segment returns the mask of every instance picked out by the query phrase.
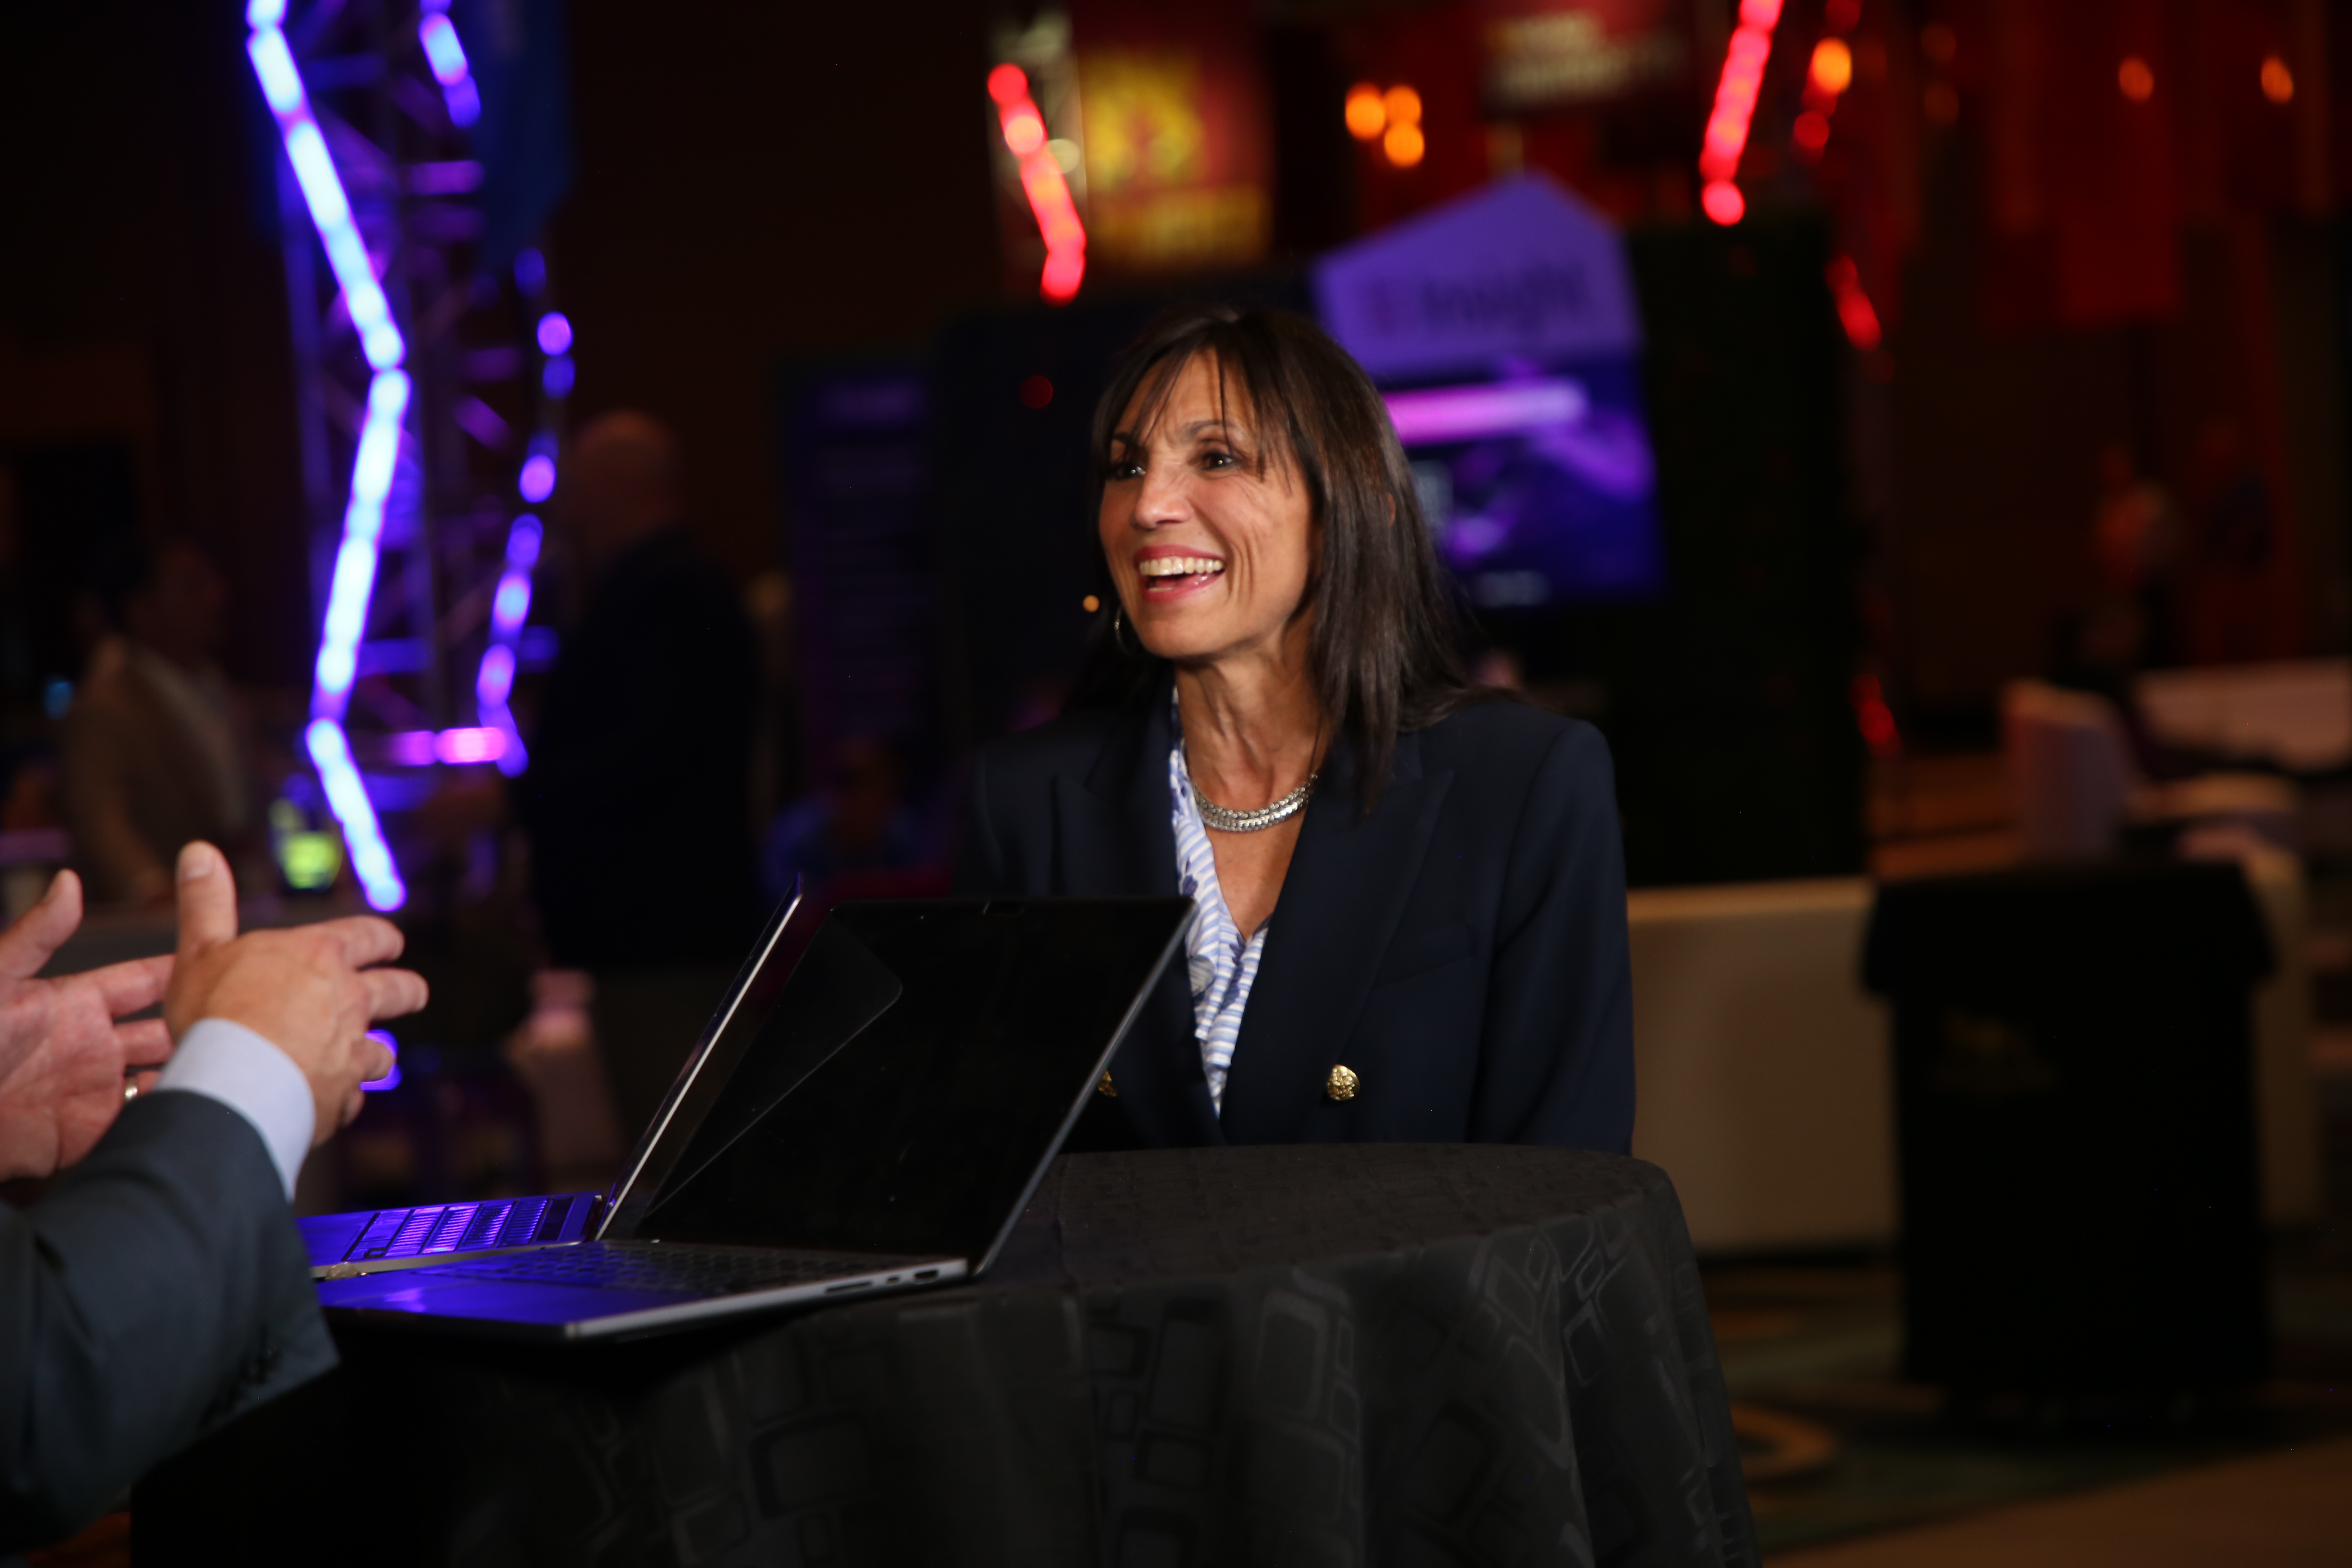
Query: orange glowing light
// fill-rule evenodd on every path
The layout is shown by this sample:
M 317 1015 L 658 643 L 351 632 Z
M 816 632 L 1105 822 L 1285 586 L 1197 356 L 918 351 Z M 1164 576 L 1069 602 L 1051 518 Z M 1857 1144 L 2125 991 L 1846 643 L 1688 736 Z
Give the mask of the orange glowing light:
M 1001 132 L 1008 150 L 1017 158 L 1021 184 L 1047 250 L 1040 276 L 1040 295 L 1050 304 L 1066 304 L 1076 295 L 1084 273 L 1086 234 L 1064 173 L 1046 147 L 1046 132 L 1042 114 L 1028 95 L 1027 78 L 1018 68 L 1005 63 L 990 71 L 987 89 L 999 109 Z
M 1731 183 L 1737 173 L 1748 134 L 1781 5 L 1780 0 L 1742 0 L 1739 11 L 1740 23 L 1728 42 L 1697 165 L 1706 183 L 1701 205 L 1719 225 L 1736 223 L 1744 210 L 1744 199 Z
M 2152 70 L 2146 61 L 2136 56 L 2126 58 L 2119 66 L 2117 75 L 2118 87 L 2126 99 L 2135 103 L 2147 101 L 2155 90 L 2155 78 Z
M 1091 615 L 1099 611 L 1101 602 L 1097 595 L 1088 594 L 1082 598 L 1082 607 L 1085 613 Z
M 1844 41 L 1834 37 L 1824 37 L 1818 43 L 1811 58 L 1810 71 L 1811 80 L 1820 90 L 1833 97 L 1843 92 L 1851 84 L 1853 73 L 1853 53 Z
M 1041 148 L 1045 141 L 1045 127 L 1036 114 L 1024 109 L 1017 109 L 1003 117 L 1003 128 L 1007 146 L 1016 156 L 1024 157 Z
M 1390 126 L 1407 125 L 1417 126 L 1422 119 L 1423 108 L 1421 97 L 1414 89 L 1407 85 L 1399 85 L 1389 89 L 1382 97 L 1382 108 Z
M 2294 89 L 2294 78 L 2289 68 L 2280 57 L 2273 55 L 2264 58 L 2260 68 L 2260 85 L 2264 97 L 2275 104 L 2286 104 L 2293 99 Z
M 1381 89 L 1368 82 L 1359 84 L 1349 89 L 1345 101 L 1345 121 L 1350 134 L 1359 140 L 1369 142 L 1380 136 L 1388 122 Z
M 1422 161 L 1425 152 L 1425 137 L 1419 125 L 1409 122 L 1391 123 L 1382 139 L 1383 151 L 1391 164 L 1400 168 L 1412 168 Z

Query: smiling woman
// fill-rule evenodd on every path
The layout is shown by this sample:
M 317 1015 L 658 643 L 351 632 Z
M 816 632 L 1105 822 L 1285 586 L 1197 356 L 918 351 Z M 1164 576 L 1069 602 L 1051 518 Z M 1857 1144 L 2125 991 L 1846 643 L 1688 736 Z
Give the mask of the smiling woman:
M 1608 750 L 1591 728 L 1465 685 L 1455 649 L 1457 634 L 1403 453 L 1371 381 L 1318 327 L 1282 312 L 1196 306 L 1163 317 L 1124 358 L 1096 416 L 1096 529 L 1110 594 L 1098 651 L 1110 703 L 990 746 L 977 762 L 958 878 L 963 891 L 990 896 L 1183 893 L 1199 905 L 1186 956 L 1122 1047 L 1073 1147 L 1320 1141 L 1520 1142 L 1624 1151 L 1631 1141 L 1632 1069 L 1622 873 Z

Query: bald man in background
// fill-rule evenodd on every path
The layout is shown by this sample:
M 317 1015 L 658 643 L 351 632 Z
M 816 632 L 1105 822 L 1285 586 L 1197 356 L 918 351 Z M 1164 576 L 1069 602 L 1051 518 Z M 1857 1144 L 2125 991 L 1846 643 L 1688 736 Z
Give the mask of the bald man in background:
M 601 416 L 581 430 L 562 468 L 555 517 L 578 552 L 589 586 L 584 613 L 564 638 L 529 747 L 530 767 L 510 785 L 510 801 L 530 840 L 534 891 L 554 963 L 594 975 L 593 1019 L 624 1138 L 634 1138 L 651 1118 L 758 929 L 749 791 L 757 650 L 733 586 L 687 535 L 677 442 L 660 424 L 640 413 Z

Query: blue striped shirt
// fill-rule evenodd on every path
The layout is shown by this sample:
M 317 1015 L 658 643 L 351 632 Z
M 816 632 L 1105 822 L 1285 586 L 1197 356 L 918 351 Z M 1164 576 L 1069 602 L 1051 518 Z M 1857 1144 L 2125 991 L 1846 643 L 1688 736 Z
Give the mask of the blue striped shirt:
M 1195 1014 L 1195 1027 L 1213 1103 L 1221 1115 L 1223 1095 L 1248 997 L 1259 969 L 1270 919 L 1245 939 L 1241 934 L 1223 896 L 1212 849 L 1185 764 L 1181 732 L 1169 763 L 1179 890 L 1197 902 L 1196 913 L 1186 940 L 1189 984 Z

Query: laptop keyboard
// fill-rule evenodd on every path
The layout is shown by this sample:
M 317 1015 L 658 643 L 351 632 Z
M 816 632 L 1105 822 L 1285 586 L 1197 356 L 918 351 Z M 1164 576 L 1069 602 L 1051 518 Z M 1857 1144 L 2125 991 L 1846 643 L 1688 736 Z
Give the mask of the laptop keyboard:
M 445 1276 L 629 1290 L 687 1293 L 709 1296 L 737 1294 L 837 1277 L 871 1274 L 888 1268 L 894 1258 L 779 1253 L 761 1249 L 662 1244 L 584 1243 L 546 1251 L 454 1263 L 438 1271 Z M 937 1268 L 925 1268 L 908 1277 L 919 1281 L 938 1277 Z M 856 1289 L 860 1282 L 845 1283 L 843 1289 Z
M 342 1257 L 342 1261 L 393 1259 L 551 1243 L 577 1237 L 591 1217 L 597 1194 L 584 1193 L 552 1198 L 538 1197 L 439 1205 L 383 1211 L 374 1215 Z

